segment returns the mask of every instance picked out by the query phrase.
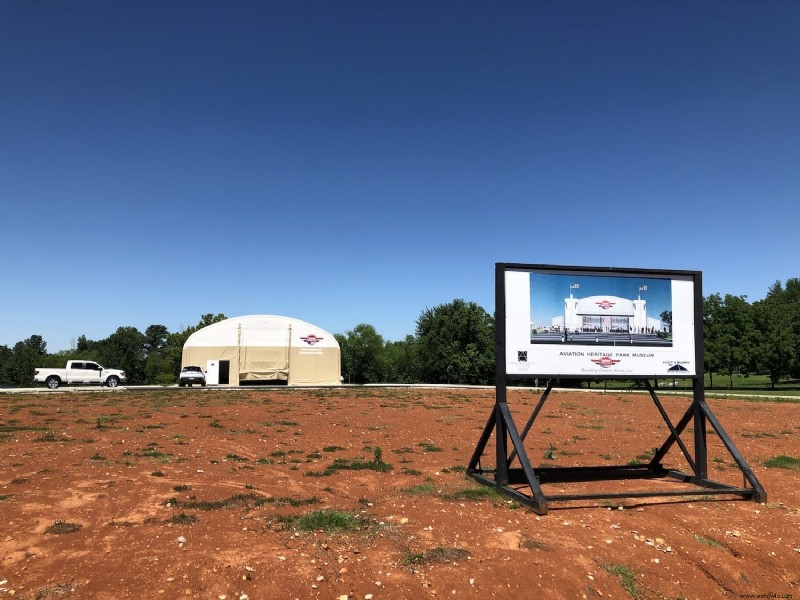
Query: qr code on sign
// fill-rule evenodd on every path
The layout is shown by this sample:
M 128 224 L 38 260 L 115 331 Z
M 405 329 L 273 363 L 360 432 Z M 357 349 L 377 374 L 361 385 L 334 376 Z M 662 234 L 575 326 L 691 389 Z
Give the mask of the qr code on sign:
M 527 351 L 518 351 L 518 362 L 527 362 Z

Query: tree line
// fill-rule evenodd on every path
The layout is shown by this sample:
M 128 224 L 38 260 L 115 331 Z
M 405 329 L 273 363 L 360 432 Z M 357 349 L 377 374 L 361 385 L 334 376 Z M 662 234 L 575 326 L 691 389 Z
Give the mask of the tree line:
M 48 354 L 46 343 L 39 334 L 15 344 L 13 348 L 0 344 L 0 384 L 26 386 L 31 384 L 35 367 L 63 368 L 68 360 L 93 360 L 106 367 L 123 369 L 128 377 L 128 383 L 166 385 L 176 383 L 180 372 L 183 346 L 190 335 L 199 329 L 225 319 L 223 314 L 204 314 L 196 325 L 183 328 L 177 332 L 169 332 L 166 326 L 156 324 L 148 326 L 142 334 L 137 328 L 128 326 L 120 327 L 107 338 L 100 340 L 89 340 L 83 335 L 78 338 L 73 348 Z
M 743 375 L 762 374 L 769 375 L 772 386 L 787 378 L 800 379 L 800 279 L 792 278 L 784 285 L 779 281 L 772 285 L 764 299 L 753 303 L 748 303 L 745 296 L 739 296 L 714 294 L 703 299 L 703 323 L 705 358 L 705 370 L 711 374 L 713 387 L 713 373 L 726 375 L 732 388 L 734 374 L 738 373 Z
M 334 334 L 341 348 L 343 380 L 347 383 L 429 383 L 490 385 L 494 383 L 495 319 L 476 303 L 457 299 L 451 302 L 423 310 L 417 319 L 414 333 L 399 341 L 385 340 L 372 325 L 363 323 L 344 333 Z M 751 303 L 743 296 L 713 294 L 703 299 L 704 367 L 714 387 L 714 374 L 725 376 L 732 387 L 734 374 L 768 374 L 773 387 L 782 380 L 800 378 L 800 278 L 774 283 L 764 299 Z M 42 336 L 35 335 L 10 347 L 0 345 L 0 383 L 8 385 L 29 385 L 36 367 L 63 367 L 67 360 L 81 359 L 94 360 L 106 366 L 125 370 L 131 384 L 172 384 L 177 382 L 183 346 L 190 334 L 201 328 L 225 319 L 225 315 L 208 313 L 202 316 L 197 324 L 171 333 L 164 325 L 151 325 L 142 332 L 133 327 L 121 327 L 107 338 L 95 341 L 79 337 L 73 349 L 48 354 Z

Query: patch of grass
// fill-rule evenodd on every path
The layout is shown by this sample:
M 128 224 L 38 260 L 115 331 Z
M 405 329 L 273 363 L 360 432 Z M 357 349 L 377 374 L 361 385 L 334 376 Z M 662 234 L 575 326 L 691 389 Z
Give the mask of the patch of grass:
M 0 433 L 10 433 L 22 431 L 43 431 L 46 429 L 43 427 L 35 427 L 21 426 L 9 424 L 0 424 Z
M 0 502 L 8 500 L 11 496 L 7 494 L 0 494 Z
M 551 443 L 548 447 L 544 454 L 544 458 L 547 460 L 556 460 L 557 457 L 555 453 L 556 449 L 557 449 L 555 445 Z
M 171 498 L 166 502 L 176 506 L 179 505 L 186 509 L 206 510 L 207 511 L 234 508 L 238 507 L 247 508 L 256 508 L 275 501 L 274 499 L 252 492 L 247 493 L 238 493 L 224 499 L 214 501 L 200 500 L 191 500 L 184 502 L 180 501 L 175 498 Z
M 328 453 L 344 450 L 347 448 L 335 445 L 330 445 L 332 446 L 326 446 L 321 449 L 325 452 L 330 452 Z
M 712 547 L 721 549 L 725 547 L 723 544 L 711 538 L 699 535 L 693 535 L 693 539 L 698 542 Z
M 638 455 L 633 459 L 628 462 L 628 465 L 633 466 L 648 463 L 650 463 L 658 450 L 658 448 L 653 448 L 650 450 L 648 450 Z
M 421 475 L 421 471 L 417 469 L 405 468 L 403 468 L 403 473 L 407 475 L 416 476 Z
M 458 465 L 454 466 L 442 469 L 443 474 L 444 473 L 462 473 L 466 472 L 466 467 L 462 465 Z
M 34 600 L 43 600 L 51 596 L 56 597 L 62 597 L 77 591 L 79 586 L 72 581 L 68 583 L 58 583 L 48 586 L 37 591 L 34 597 Z
M 800 471 L 800 459 L 785 455 L 779 455 L 765 461 L 763 466 L 770 468 L 780 468 Z
M 195 515 L 187 514 L 182 512 L 179 514 L 173 514 L 170 520 L 171 523 L 177 525 L 192 525 L 198 521 L 198 517 Z
M 408 552 L 410 553 L 405 554 L 401 562 L 405 565 L 408 566 L 421 563 L 424 559 L 424 553 L 414 553 Z
M 355 459 L 351 460 L 342 458 L 338 458 L 324 471 L 351 470 L 372 470 L 378 472 L 388 472 L 392 470 L 392 465 L 383 461 L 382 456 L 382 450 L 379 446 L 373 449 L 373 460 L 368 461 L 360 459 Z
M 184 492 L 189 491 L 192 489 L 191 485 L 184 484 L 180 484 L 173 487 L 173 491 L 178 492 Z
M 422 442 L 417 445 L 421 447 L 427 452 L 442 452 L 442 448 L 441 448 L 430 442 Z
M 421 553 L 409 553 L 404 556 L 401 562 L 406 566 L 410 566 L 431 563 L 449 563 L 470 558 L 472 553 L 462 548 L 452 548 L 438 547 Z
M 150 446 L 139 454 L 139 456 L 158 459 L 167 459 L 172 455 L 169 453 L 163 452 L 159 450 L 154 446 Z
M 275 502 L 275 506 L 284 506 L 286 505 L 294 507 L 304 506 L 308 505 L 312 505 L 320 503 L 320 499 L 315 496 L 312 496 L 308 498 L 302 498 L 284 497 L 278 498 Z
M 488 500 L 496 504 L 507 504 L 511 502 L 513 509 L 519 505 L 514 502 L 496 487 L 486 486 L 480 486 L 478 487 L 466 488 L 452 493 L 443 495 L 443 499 L 454 501 L 465 501 L 478 502 Z
M 543 542 L 537 540 L 533 540 L 529 538 L 524 538 L 520 543 L 520 547 L 527 550 L 548 551 L 552 551 L 552 548 Z
M 409 494 L 416 495 L 429 495 L 434 493 L 435 489 L 433 485 L 429 484 L 419 484 L 406 489 L 405 492 Z
M 327 533 L 355 531 L 362 528 L 364 521 L 359 515 L 345 511 L 321 509 L 306 513 L 293 519 L 293 526 L 302 531 L 322 531 Z
M 98 453 L 94 453 L 90 458 L 92 460 L 101 461 L 106 460 L 106 457 Z
M 156 470 L 156 471 L 151 472 L 151 476 L 156 477 L 164 477 L 164 472 L 160 470 Z
M 306 471 L 303 476 L 310 477 L 321 477 L 330 476 L 337 472 L 335 469 L 329 467 L 322 471 Z
M 329 468 L 335 471 L 340 470 L 372 470 L 378 472 L 388 472 L 392 470 L 392 465 L 381 461 L 367 461 L 360 459 L 355 459 L 351 460 L 345 459 L 335 459 L 333 464 Z
M 634 598 L 641 598 L 641 593 L 636 584 L 636 576 L 627 566 L 616 564 L 606 564 L 602 566 L 606 571 L 618 577 L 622 586 L 629 595 Z
M 299 426 L 300 424 L 299 422 L 290 420 L 283 420 L 279 421 L 274 421 L 276 422 L 269 421 L 261 423 L 264 427 L 280 426 L 291 427 Z
M 53 431 L 48 431 L 33 440 L 35 442 L 54 442 L 58 441 L 58 438 Z
M 79 524 L 68 522 L 60 519 L 57 520 L 46 528 L 45 533 L 54 534 L 65 534 L 75 532 L 81 529 L 81 525 Z
M 226 457 L 228 460 L 236 462 L 248 462 L 249 459 L 240 456 L 234 453 L 229 453 Z

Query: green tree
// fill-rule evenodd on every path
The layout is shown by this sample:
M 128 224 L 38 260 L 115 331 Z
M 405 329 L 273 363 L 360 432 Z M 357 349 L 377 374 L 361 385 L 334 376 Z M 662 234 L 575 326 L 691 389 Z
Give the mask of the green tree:
M 672 332 L 672 312 L 670 309 L 669 311 L 665 310 L 659 315 L 663 323 L 666 324 L 670 333 Z
M 408 335 L 404 340 L 385 343 L 383 365 L 384 380 L 388 382 L 403 383 L 415 383 L 420 381 L 419 352 L 419 344 L 414 336 Z
M 762 332 L 763 336 L 758 349 L 758 354 L 761 359 L 763 368 L 769 373 L 772 389 L 784 377 L 790 376 L 797 360 L 796 347 L 796 342 L 792 326 L 790 312 L 786 306 L 768 299 L 755 304 L 757 328 Z
M 145 340 L 144 345 L 145 356 L 144 377 L 145 383 L 167 385 L 175 382 L 176 376 L 176 372 L 170 372 L 170 366 L 166 356 L 166 350 L 169 334 L 167 327 L 163 325 L 154 324 L 147 327 L 144 333 Z
M 762 352 L 766 361 L 773 387 L 780 378 L 787 376 L 800 377 L 800 279 L 795 278 L 787 280 L 785 288 L 779 280 L 773 284 L 764 300 L 757 303 L 760 317 L 759 324 L 766 338 Z
M 82 335 L 77 338 L 76 351 L 79 356 L 89 359 L 91 358 L 92 353 L 96 351 L 98 346 L 98 342 L 92 340 L 88 340 L 85 335 Z
M 362 323 L 355 326 L 353 330 L 347 331 L 344 335 L 334 334 L 339 343 L 342 356 L 342 370 L 346 381 L 359 384 L 370 383 L 376 383 L 384 381 L 384 341 L 372 325 Z
M 422 312 L 416 323 L 416 334 L 418 343 L 420 375 L 423 382 L 433 383 L 491 384 L 494 380 L 494 320 L 483 308 L 473 302 L 466 302 L 462 299 L 456 299 L 449 303 L 440 305 Z
M 723 303 L 720 294 L 716 293 L 704 298 L 703 305 L 704 368 L 709 375 L 711 388 L 713 388 L 713 372 L 722 370 L 723 366 L 724 346 L 721 340 L 722 318 Z
M 100 362 L 106 367 L 125 370 L 129 383 L 139 384 L 144 382 L 145 374 L 145 337 L 136 327 L 118 327 L 115 333 L 100 342 L 99 347 Z
M 704 320 L 703 325 L 706 369 L 711 375 L 711 387 L 713 387 L 713 371 L 724 372 L 729 376 L 730 387 L 733 387 L 733 374 L 738 372 L 748 375 L 757 359 L 756 349 L 760 343 L 760 332 L 755 328 L 754 311 L 744 296 L 725 295 L 724 299 L 718 294 L 714 294 L 704 300 Z
M 5 345 L 0 345 L 0 384 L 7 384 L 12 383 L 6 369 L 10 366 L 10 360 L 13 353 L 11 348 Z
M 33 383 L 34 369 L 38 366 L 45 366 L 38 364 L 46 355 L 46 344 L 41 336 L 34 335 L 29 338 L 16 344 L 5 362 L 5 376 L 9 383 L 15 384 L 19 386 L 29 386 Z
M 147 327 L 144 333 L 145 339 L 144 347 L 147 354 L 149 355 L 154 352 L 159 352 L 163 350 L 166 345 L 169 332 L 166 326 L 154 324 Z

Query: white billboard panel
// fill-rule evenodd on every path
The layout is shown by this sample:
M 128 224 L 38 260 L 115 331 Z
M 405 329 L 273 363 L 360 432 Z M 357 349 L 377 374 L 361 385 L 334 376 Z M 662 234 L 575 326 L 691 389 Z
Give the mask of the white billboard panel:
M 695 334 L 695 274 L 688 272 L 616 270 L 605 270 L 585 268 L 506 266 L 504 274 L 506 375 L 548 375 L 586 378 L 689 377 L 696 375 Z

